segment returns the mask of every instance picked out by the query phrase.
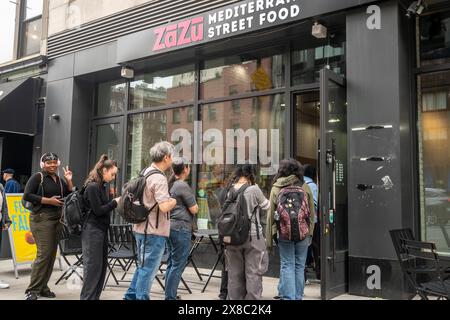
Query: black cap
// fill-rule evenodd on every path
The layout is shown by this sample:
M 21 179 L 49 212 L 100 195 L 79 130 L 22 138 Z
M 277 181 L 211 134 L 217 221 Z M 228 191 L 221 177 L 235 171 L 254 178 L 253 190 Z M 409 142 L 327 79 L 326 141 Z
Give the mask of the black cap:
M 1 173 L 6 174 L 10 174 L 14 175 L 15 174 L 15 170 L 14 170 L 10 168 L 6 169 Z

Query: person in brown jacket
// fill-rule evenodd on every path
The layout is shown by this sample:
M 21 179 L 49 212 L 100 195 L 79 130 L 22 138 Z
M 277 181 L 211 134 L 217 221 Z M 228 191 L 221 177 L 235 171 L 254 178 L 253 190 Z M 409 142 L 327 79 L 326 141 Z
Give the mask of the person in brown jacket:
M 280 278 L 278 288 L 280 298 L 286 300 L 302 300 L 304 292 L 304 287 L 305 281 L 304 276 L 304 272 L 308 248 L 311 244 L 314 228 L 314 220 L 315 212 L 313 195 L 311 190 L 308 185 L 304 183 L 303 176 L 303 167 L 296 159 L 288 159 L 281 161 L 278 173 L 275 177 L 272 189 L 270 195 L 270 209 L 267 216 L 266 233 L 267 248 L 273 248 L 273 241 L 278 239 L 278 231 L 274 217 L 277 206 L 277 201 L 278 195 L 283 188 L 290 186 L 301 185 L 303 190 L 307 193 L 308 199 L 310 216 L 309 223 L 309 235 L 302 241 L 291 241 L 279 239 L 278 244 L 280 259 Z

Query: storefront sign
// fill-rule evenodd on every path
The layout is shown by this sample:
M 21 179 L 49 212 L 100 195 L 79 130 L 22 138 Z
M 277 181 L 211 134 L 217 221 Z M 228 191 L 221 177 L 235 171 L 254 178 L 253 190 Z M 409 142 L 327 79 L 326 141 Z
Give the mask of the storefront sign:
M 9 216 L 12 222 L 11 226 L 9 229 L 9 234 L 11 249 L 15 270 L 17 276 L 17 265 L 30 264 L 36 259 L 37 248 L 32 234 L 30 230 L 30 212 L 24 208 L 21 202 L 23 194 L 7 194 L 6 198 Z
M 246 0 L 226 7 L 168 24 L 119 38 L 118 43 L 117 62 L 122 63 L 147 57 L 154 55 L 239 35 L 288 23 L 366 3 L 374 2 L 370 0 L 316 0 L 312 1 L 302 0 Z

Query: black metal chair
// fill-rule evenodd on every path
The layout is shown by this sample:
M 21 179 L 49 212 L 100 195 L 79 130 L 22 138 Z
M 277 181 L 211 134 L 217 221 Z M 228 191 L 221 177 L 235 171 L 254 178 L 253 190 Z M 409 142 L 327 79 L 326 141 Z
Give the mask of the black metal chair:
M 124 280 L 130 269 L 133 264 L 138 265 L 137 261 L 138 257 L 136 244 L 131 225 L 127 224 L 123 225 L 112 225 L 109 227 L 108 238 L 109 242 L 108 263 L 108 270 L 103 289 L 105 289 L 111 275 L 117 286 L 122 282 L 130 282 L 125 280 Z M 119 280 L 114 271 L 115 267 L 120 267 L 123 273 Z
M 80 280 L 83 281 L 83 276 L 78 271 L 78 269 L 83 267 L 82 252 L 82 246 L 81 235 L 70 234 L 67 228 L 63 225 L 62 237 L 58 245 L 59 246 L 60 254 L 68 266 L 67 270 L 63 273 L 59 279 L 57 280 L 55 285 L 57 285 L 63 280 L 67 280 L 74 274 L 79 277 Z M 67 257 L 75 257 L 76 261 L 73 263 L 70 262 Z
M 422 242 L 408 239 L 400 238 L 400 248 L 401 256 L 400 261 L 403 269 L 407 277 L 414 287 L 415 292 L 420 296 L 422 300 L 428 300 L 428 296 L 436 296 L 439 300 L 443 299 L 450 300 L 450 272 L 441 263 L 435 244 L 430 242 Z

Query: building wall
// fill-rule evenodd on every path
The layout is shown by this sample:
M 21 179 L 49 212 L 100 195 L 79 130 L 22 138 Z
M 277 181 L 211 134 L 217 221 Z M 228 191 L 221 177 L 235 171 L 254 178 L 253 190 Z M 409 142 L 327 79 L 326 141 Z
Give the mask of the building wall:
M 113 14 L 149 2 L 158 2 L 155 0 L 94 0 L 49 0 L 49 36 L 66 30 L 80 27 L 81 25 Z
M 367 15 L 364 9 L 359 9 L 347 15 L 347 61 L 348 109 L 349 181 L 348 185 L 349 209 L 349 238 L 350 292 L 356 294 L 394 298 L 404 297 L 404 285 L 389 231 L 395 229 L 414 227 L 414 222 L 417 212 L 414 194 L 417 187 L 414 183 L 414 175 L 412 131 L 410 118 L 412 114 L 412 81 L 410 58 L 414 51 L 410 45 L 415 29 L 408 29 L 412 21 L 406 19 L 403 10 L 394 0 L 380 4 L 382 25 L 380 30 L 369 30 L 366 26 Z M 367 268 L 370 264 L 381 267 L 381 290 L 369 290 L 365 285 L 367 277 Z M 372 126 L 370 125 L 392 125 L 392 128 L 360 131 L 353 131 L 352 128 Z M 371 156 L 385 157 L 388 161 L 380 162 L 363 162 L 359 158 Z M 377 185 L 375 189 L 362 192 L 355 187 L 359 184 Z M 384 177 L 389 177 L 393 183 L 393 187 L 388 189 L 382 188 Z

